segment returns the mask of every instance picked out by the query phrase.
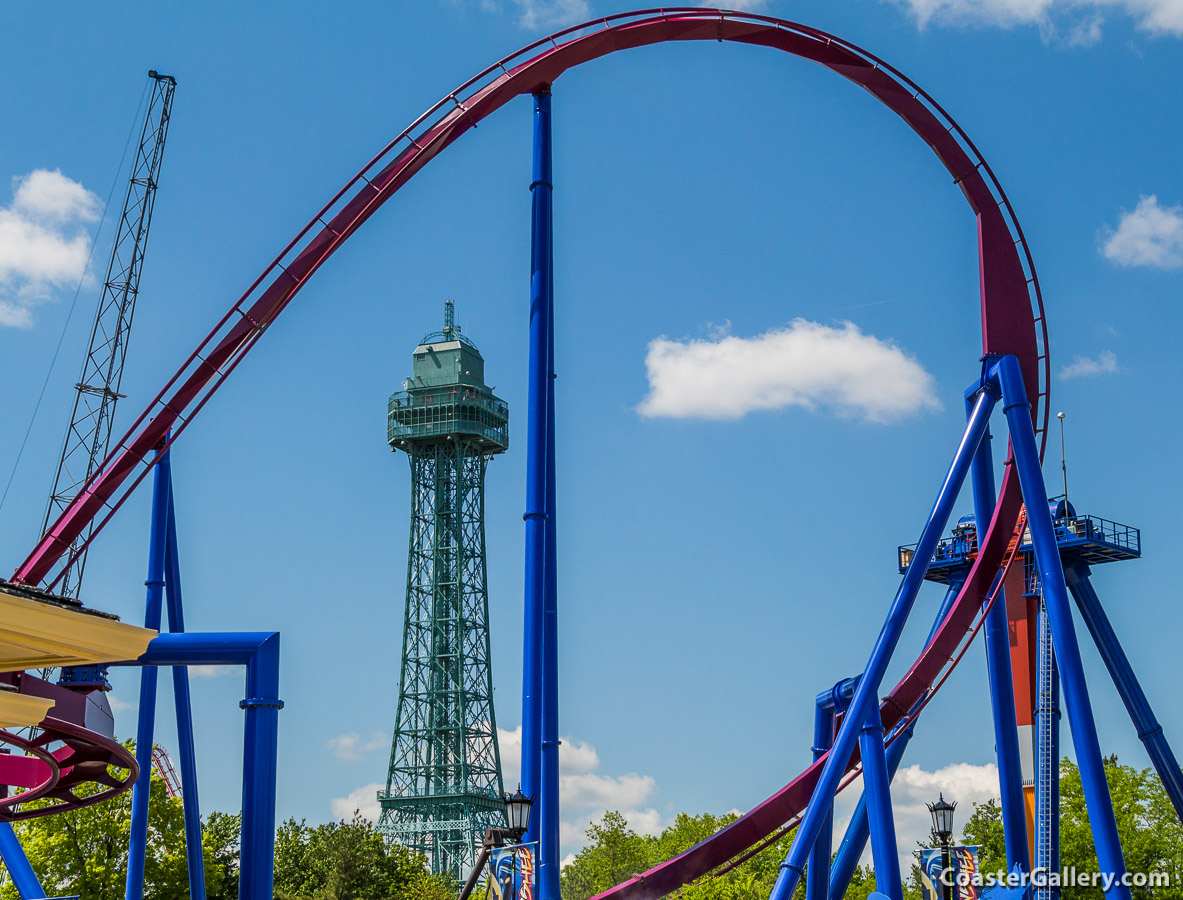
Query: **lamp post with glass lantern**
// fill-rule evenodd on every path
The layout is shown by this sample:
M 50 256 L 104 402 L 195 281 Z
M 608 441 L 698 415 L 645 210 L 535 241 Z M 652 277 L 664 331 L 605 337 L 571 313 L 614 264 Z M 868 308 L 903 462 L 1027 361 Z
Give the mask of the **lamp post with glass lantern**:
M 504 846 L 508 843 L 518 843 L 526 832 L 534 799 L 523 794 L 520 785 L 513 795 L 505 794 L 502 798 L 505 805 L 508 828 L 486 828 L 481 850 L 457 900 L 467 900 L 475 887 L 493 849 Z
M 950 871 L 950 844 L 953 834 L 953 818 L 956 802 L 951 804 L 944 800 L 942 793 L 936 803 L 927 805 L 932 818 L 934 832 L 941 841 L 942 853 L 942 874 L 950 873 L 947 880 L 943 877 L 938 879 L 941 883 L 943 900 L 953 900 L 953 890 L 952 875 Z

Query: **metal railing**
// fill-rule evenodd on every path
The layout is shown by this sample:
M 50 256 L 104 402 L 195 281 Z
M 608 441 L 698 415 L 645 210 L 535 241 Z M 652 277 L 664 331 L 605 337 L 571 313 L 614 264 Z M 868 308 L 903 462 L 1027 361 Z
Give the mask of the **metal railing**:
M 977 532 L 972 529 L 940 541 L 936 547 L 929 566 L 971 561 L 976 557 L 978 550 Z M 898 547 L 898 563 L 901 573 L 909 567 L 914 557 L 917 543 Z
M 508 405 L 501 399 L 461 386 L 428 391 L 400 392 L 391 396 L 388 405 L 388 441 L 392 443 L 403 440 L 452 435 L 478 436 L 504 449 L 508 447 Z
M 1063 546 L 1075 546 L 1086 543 L 1103 544 L 1140 556 L 1140 529 L 1095 516 L 1083 515 L 1056 519 L 1054 522 L 1057 544 Z M 971 561 L 977 556 L 978 544 L 976 532 L 970 530 L 939 541 L 929 566 L 939 566 Z M 913 561 L 916 544 L 898 547 L 898 565 L 901 572 L 905 571 Z M 1034 592 L 1036 580 L 1035 568 L 1028 564 L 1026 576 L 1028 592 Z M 1028 555 L 1032 544 L 1029 528 L 1024 528 L 1020 545 Z

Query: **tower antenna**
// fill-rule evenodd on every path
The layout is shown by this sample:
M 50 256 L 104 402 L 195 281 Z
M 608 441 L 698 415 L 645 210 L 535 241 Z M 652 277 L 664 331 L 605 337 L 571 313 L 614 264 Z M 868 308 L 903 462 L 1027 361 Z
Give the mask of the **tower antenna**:
M 1061 440 L 1061 462 L 1063 479 L 1064 495 L 1064 516 L 1068 517 L 1068 493 L 1066 469 L 1065 443 L 1064 436 L 1064 427 L 1065 413 L 1061 411 L 1056 414 L 1060 424 Z

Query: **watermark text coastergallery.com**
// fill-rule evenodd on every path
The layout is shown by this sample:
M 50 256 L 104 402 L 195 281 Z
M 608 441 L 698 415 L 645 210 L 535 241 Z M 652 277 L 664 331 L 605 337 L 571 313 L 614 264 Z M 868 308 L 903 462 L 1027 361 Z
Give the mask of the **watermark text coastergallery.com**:
M 1074 867 L 1066 867 L 1057 871 L 1038 866 L 1031 872 L 969 872 L 956 870 L 952 867 L 939 873 L 942 886 L 1007 887 L 1062 888 L 1069 887 L 1098 887 L 1107 892 L 1116 886 L 1133 887 L 1170 887 L 1171 881 L 1170 874 L 1163 872 L 1126 872 L 1120 874 L 1079 870 Z

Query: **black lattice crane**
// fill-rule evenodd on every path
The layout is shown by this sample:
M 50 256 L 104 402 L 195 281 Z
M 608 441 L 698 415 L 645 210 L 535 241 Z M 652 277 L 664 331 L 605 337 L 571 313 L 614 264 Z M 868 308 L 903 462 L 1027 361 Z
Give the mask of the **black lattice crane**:
M 107 454 L 123 371 L 172 106 L 176 79 L 153 71 L 148 73 L 152 82 L 148 106 L 88 348 L 76 390 L 73 409 L 42 528 L 44 534 L 99 466 Z M 83 546 L 90 532 L 89 528 L 73 542 L 68 558 L 67 570 L 56 592 L 63 596 L 78 599 L 87 555 Z

